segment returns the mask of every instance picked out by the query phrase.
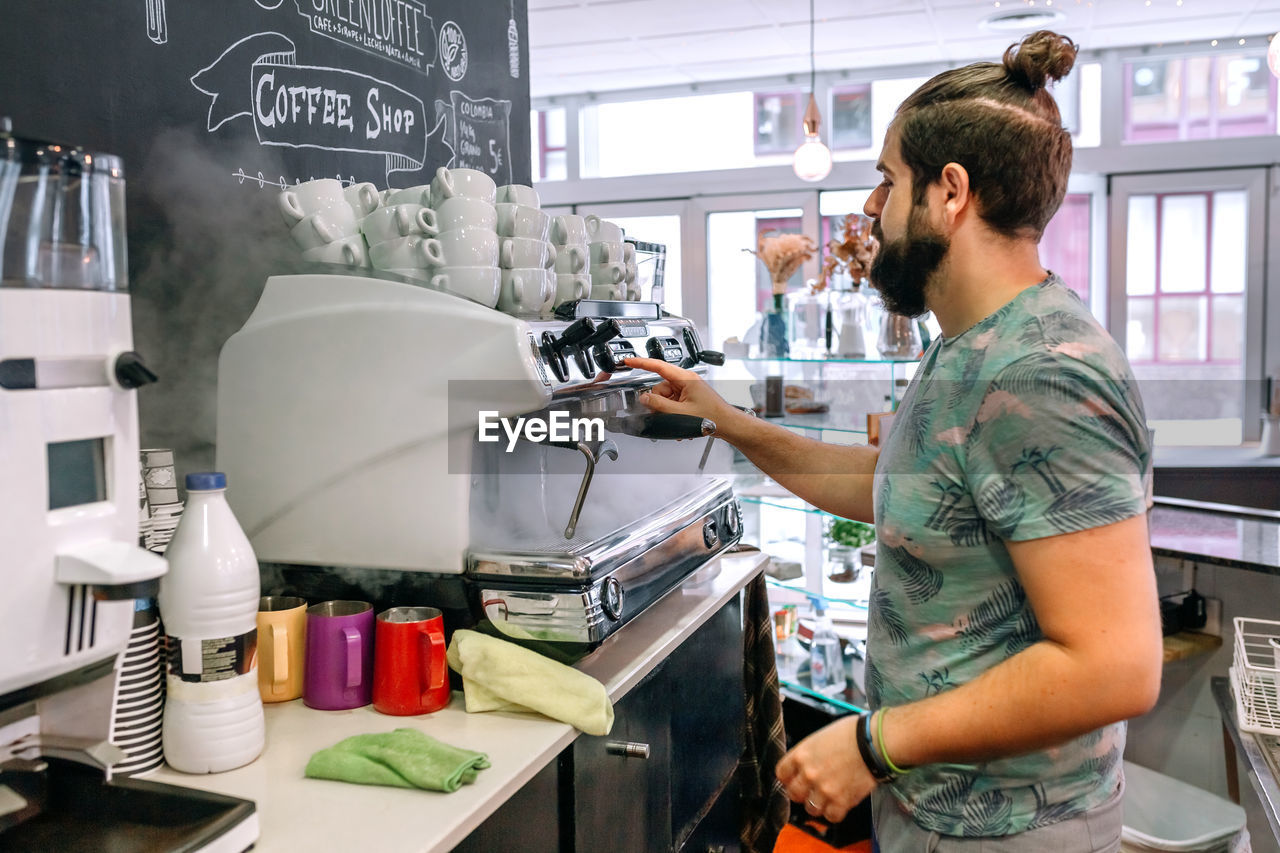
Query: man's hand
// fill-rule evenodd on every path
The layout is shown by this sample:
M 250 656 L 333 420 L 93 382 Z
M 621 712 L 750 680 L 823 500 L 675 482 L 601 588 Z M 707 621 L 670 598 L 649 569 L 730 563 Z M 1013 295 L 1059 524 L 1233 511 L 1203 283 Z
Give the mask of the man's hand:
M 860 755 L 857 744 L 857 716 L 846 716 L 803 739 L 780 760 L 775 771 L 791 800 L 803 804 L 810 815 L 821 816 L 834 823 L 843 819 L 850 810 L 868 796 L 876 784 Z
M 732 440 L 731 435 L 743 421 L 749 422 L 753 420 L 748 414 L 726 402 L 699 374 L 670 364 L 662 360 L 647 358 L 626 358 L 625 363 L 634 369 L 645 370 L 658 374 L 663 380 L 640 398 L 642 403 L 655 412 L 664 413 L 685 414 L 712 420 L 717 426 L 716 435 Z

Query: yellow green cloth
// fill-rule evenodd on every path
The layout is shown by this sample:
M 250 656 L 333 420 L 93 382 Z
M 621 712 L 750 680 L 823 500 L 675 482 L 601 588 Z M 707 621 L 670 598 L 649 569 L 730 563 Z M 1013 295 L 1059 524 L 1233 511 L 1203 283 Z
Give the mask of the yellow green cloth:
M 610 731 L 614 718 L 613 708 L 604 686 L 595 678 L 516 644 L 470 630 L 455 630 L 446 655 L 450 666 L 462 675 L 467 712 L 504 710 L 537 712 L 569 724 L 588 734 L 605 735 Z
M 387 733 L 355 735 L 314 754 L 305 768 L 305 776 L 361 784 L 382 785 L 450 792 L 474 781 L 478 770 L 488 768 L 490 764 L 485 754 L 455 747 L 441 742 L 415 729 L 403 728 Z

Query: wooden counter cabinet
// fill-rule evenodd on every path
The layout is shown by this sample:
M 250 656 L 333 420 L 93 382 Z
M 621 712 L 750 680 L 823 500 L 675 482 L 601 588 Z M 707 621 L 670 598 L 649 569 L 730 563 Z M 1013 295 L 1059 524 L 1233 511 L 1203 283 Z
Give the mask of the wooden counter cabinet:
M 739 813 L 735 772 L 744 741 L 742 594 L 732 598 L 615 705 L 615 724 L 606 737 L 582 735 L 454 849 L 463 853 L 498 850 L 573 853 L 663 851 L 737 851 Z

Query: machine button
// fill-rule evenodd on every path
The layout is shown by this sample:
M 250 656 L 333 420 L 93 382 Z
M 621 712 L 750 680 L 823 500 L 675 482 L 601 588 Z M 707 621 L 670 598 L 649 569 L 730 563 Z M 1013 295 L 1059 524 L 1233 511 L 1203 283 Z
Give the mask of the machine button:
M 733 539 L 738 537 L 741 531 L 741 518 L 739 508 L 735 502 L 726 507 L 726 512 L 725 525 L 728 538 Z
M 606 578 L 602 586 L 601 597 L 601 605 L 606 615 L 611 619 L 616 621 L 621 617 L 623 605 L 623 591 L 621 583 L 616 577 L 611 576 Z
M 709 548 L 713 548 L 720 542 L 717 523 L 714 518 L 710 518 L 703 524 L 703 534 L 704 544 Z

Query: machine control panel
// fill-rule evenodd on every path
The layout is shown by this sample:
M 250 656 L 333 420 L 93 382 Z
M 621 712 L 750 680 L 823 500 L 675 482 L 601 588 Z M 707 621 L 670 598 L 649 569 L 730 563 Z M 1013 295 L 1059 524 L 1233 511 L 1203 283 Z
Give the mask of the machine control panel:
M 614 318 L 617 322 L 621 329 L 621 336 L 626 337 L 642 337 L 648 334 L 648 326 L 645 320 L 637 318 Z
M 611 373 L 632 370 L 622 361 L 627 358 L 636 357 L 637 353 L 632 343 L 624 339 L 614 339 L 594 347 L 593 353 L 596 361 L 601 370 Z
M 649 357 L 662 360 L 672 364 L 680 365 L 684 357 L 684 351 L 678 338 L 672 337 L 652 337 L 647 343 L 646 347 Z

